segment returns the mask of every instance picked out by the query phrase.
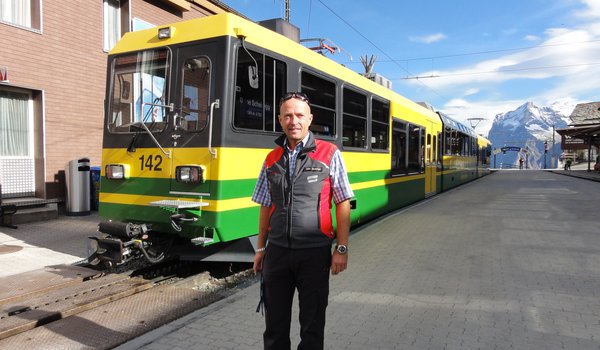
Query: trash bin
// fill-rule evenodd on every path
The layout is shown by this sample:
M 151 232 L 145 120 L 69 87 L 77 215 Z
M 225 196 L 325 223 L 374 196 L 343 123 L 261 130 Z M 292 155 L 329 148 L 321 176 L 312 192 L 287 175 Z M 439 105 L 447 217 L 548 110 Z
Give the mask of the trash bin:
M 90 168 L 90 209 L 93 211 L 99 211 L 99 203 L 100 181 L 100 167 L 94 166 Z
M 79 158 L 81 159 L 71 160 L 67 165 L 65 171 L 66 193 L 66 216 L 82 216 L 90 214 L 90 173 L 89 158 Z

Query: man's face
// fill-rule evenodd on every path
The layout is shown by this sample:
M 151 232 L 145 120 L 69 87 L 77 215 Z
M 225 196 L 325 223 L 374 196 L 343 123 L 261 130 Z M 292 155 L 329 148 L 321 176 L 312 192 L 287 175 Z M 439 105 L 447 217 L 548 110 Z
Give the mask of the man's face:
M 293 144 L 293 146 L 304 139 L 308 133 L 313 117 L 311 113 L 309 105 L 305 102 L 295 98 L 291 98 L 288 100 L 283 102 L 280 107 L 279 122 L 283 131 L 286 135 L 289 142 Z

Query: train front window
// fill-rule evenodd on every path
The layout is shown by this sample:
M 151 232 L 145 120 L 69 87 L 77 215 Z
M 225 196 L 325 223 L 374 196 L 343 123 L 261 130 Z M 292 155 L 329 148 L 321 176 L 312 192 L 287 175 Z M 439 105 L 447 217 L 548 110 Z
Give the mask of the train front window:
M 206 57 L 190 58 L 185 63 L 183 69 L 183 87 L 182 116 L 181 125 L 183 129 L 190 131 L 199 131 L 205 128 L 207 124 L 210 74 L 210 62 Z
M 168 110 L 167 105 L 168 77 L 170 55 L 168 49 L 157 49 L 128 54 L 115 58 L 112 65 L 112 82 L 110 94 L 108 118 L 108 127 L 111 132 L 136 132 L 140 130 L 140 123 L 144 123 L 152 131 L 163 131 L 167 122 Z

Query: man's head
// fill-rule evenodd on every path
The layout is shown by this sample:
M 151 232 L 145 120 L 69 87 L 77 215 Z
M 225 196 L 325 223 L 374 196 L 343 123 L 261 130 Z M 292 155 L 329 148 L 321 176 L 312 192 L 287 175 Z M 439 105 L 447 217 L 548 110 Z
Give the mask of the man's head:
M 283 131 L 286 135 L 288 140 L 288 145 L 292 148 L 294 148 L 298 142 L 302 141 L 308 133 L 313 117 L 311 113 L 308 97 L 304 93 L 296 92 L 294 93 L 286 93 L 282 98 L 280 102 L 280 107 L 279 122 Z

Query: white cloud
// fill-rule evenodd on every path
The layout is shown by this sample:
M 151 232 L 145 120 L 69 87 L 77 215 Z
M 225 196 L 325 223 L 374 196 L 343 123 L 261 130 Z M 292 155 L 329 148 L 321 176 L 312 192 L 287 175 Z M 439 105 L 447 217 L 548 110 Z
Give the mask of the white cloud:
M 590 19 L 592 20 L 600 17 L 600 1 L 598 0 L 581 0 L 581 1 L 587 8 L 583 10 L 579 11 L 576 12 L 575 15 L 582 18 L 586 19 Z
M 552 78 L 562 79 L 567 83 L 577 76 L 577 80 L 581 79 L 580 74 L 588 74 L 586 88 L 597 86 L 600 90 L 600 79 L 589 79 L 590 72 L 600 70 L 600 65 L 593 65 L 600 62 L 600 44 L 591 41 L 600 39 L 600 25 L 592 25 L 594 26 L 571 29 L 561 28 L 551 28 L 546 31 L 546 40 L 536 47 L 492 59 L 481 61 L 471 65 L 452 70 L 438 70 L 418 73 L 419 76 L 440 76 L 437 78 L 428 80 L 427 85 L 436 90 L 455 89 L 463 85 L 468 85 L 472 88 L 478 88 L 478 84 L 482 86 L 481 90 L 487 86 L 516 79 L 532 79 L 536 80 Z
M 463 96 L 468 96 L 477 94 L 480 90 L 479 88 L 469 88 L 464 92 Z
M 435 70 L 414 73 L 422 77 L 434 75 L 440 77 L 426 80 L 426 86 L 433 90 L 432 97 L 433 102 L 439 97 L 461 97 L 448 100 L 442 105 L 434 105 L 435 108 L 469 125 L 468 118 L 484 118 L 477 127 L 477 133 L 487 134 L 497 114 L 513 110 L 528 101 L 540 106 L 550 106 L 559 101 L 569 101 L 576 103 L 597 101 L 600 88 L 600 79 L 593 78 L 600 76 L 600 6 L 600 0 L 581 0 L 586 10 L 575 13 L 578 24 L 571 27 L 549 28 L 543 33 L 543 37 L 525 36 L 525 40 L 536 39 L 539 45 L 535 47 L 502 55 L 470 64 L 444 70 Z M 536 91 L 524 90 L 520 93 L 519 84 L 511 84 L 510 98 L 505 92 L 506 83 L 511 81 L 522 82 L 529 87 L 538 85 Z M 411 80 L 405 82 L 414 86 L 423 94 L 425 90 L 421 81 Z
M 540 37 L 533 35 L 526 35 L 523 39 L 523 40 L 530 41 L 536 41 L 540 40 Z
M 409 39 L 410 41 L 429 44 L 432 43 L 440 41 L 446 39 L 447 37 L 445 34 L 441 33 L 434 33 L 436 34 L 432 34 L 424 36 L 410 36 Z
M 487 135 L 493 123 L 494 117 L 498 114 L 513 110 L 525 102 L 520 100 L 490 101 L 471 102 L 464 99 L 460 99 L 453 99 L 440 108 L 441 111 L 455 119 L 460 121 L 467 125 L 470 125 L 469 118 L 484 118 L 479 123 L 476 128 L 477 133 Z

